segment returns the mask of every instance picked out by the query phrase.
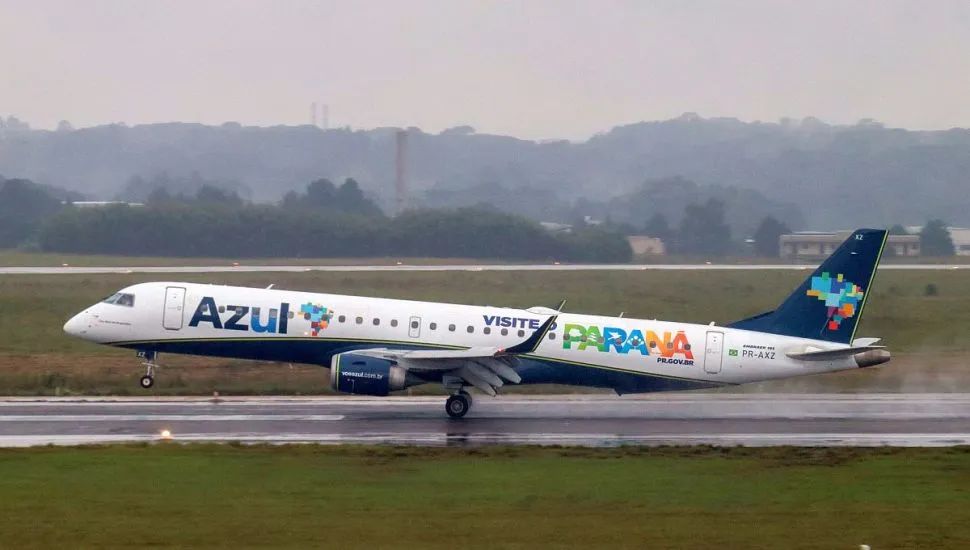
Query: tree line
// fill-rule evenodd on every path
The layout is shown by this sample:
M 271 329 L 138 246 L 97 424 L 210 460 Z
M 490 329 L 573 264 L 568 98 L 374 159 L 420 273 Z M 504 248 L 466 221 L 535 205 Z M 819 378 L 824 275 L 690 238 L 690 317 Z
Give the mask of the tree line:
M 669 254 L 706 257 L 745 256 L 779 257 L 779 236 L 791 232 L 787 224 L 770 215 L 763 217 L 751 236 L 733 237 L 725 201 L 715 198 L 686 204 L 677 224 L 669 224 L 663 213 L 655 213 L 639 226 L 607 220 L 602 225 L 588 225 L 578 219 L 570 232 L 552 233 L 525 217 L 488 207 L 416 209 L 389 219 L 352 177 L 337 185 L 326 179 L 313 180 L 302 192 L 290 191 L 276 204 L 253 204 L 230 189 L 204 183 L 195 189 L 158 187 L 146 193 L 145 207 L 116 206 L 80 209 L 69 205 L 76 195 L 21 179 L 0 180 L 0 247 L 72 253 L 212 257 L 455 257 L 487 259 L 626 262 L 632 254 L 625 235 L 648 235 L 662 239 Z M 946 256 L 954 254 L 954 245 L 943 220 L 929 220 L 919 237 L 923 256 Z M 894 235 L 907 232 L 898 224 L 889 229 Z
M 628 262 L 633 254 L 624 235 L 607 228 L 588 227 L 554 235 L 537 223 L 513 214 L 467 208 L 440 210 L 412 210 L 390 219 L 362 193 L 356 181 L 348 178 L 340 187 L 327 180 L 312 181 L 302 193 L 290 192 L 277 204 L 252 204 L 230 191 L 204 186 L 192 197 L 156 189 L 143 206 L 113 205 L 95 208 L 63 208 L 43 222 L 37 234 L 37 246 L 44 251 L 68 253 L 152 256 L 256 258 L 261 257 L 325 258 L 378 257 L 422 257 L 589 262 Z
M 643 234 L 659 238 L 665 243 L 668 253 L 677 255 L 721 257 L 730 255 L 753 256 L 769 258 L 780 257 L 780 236 L 793 232 L 786 223 L 770 215 L 762 218 L 752 235 L 743 242 L 732 240 L 731 226 L 726 222 L 726 203 L 720 199 L 712 198 L 702 203 L 690 203 L 686 205 L 679 224 L 673 227 L 662 213 L 652 215 L 640 229 Z M 918 233 L 921 256 L 936 257 L 953 256 L 956 251 L 947 224 L 941 219 L 930 219 Z M 887 229 L 891 235 L 905 235 L 909 234 L 902 225 L 896 224 Z M 893 255 L 893 247 L 886 247 L 886 255 Z

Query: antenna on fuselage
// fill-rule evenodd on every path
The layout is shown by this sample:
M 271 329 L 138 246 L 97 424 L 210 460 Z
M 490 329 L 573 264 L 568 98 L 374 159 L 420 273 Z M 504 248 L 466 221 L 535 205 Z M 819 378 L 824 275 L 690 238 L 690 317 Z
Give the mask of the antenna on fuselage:
M 620 318 L 622 318 L 624 316 L 625 312 L 619 312 L 621 313 L 617 316 Z
M 555 308 L 557 312 L 558 311 L 561 312 L 563 308 L 566 303 L 566 299 L 562 299 L 559 303 L 557 307 Z
M 271 284 L 267 287 L 265 288 L 268 290 L 273 288 L 275 284 L 274 282 L 273 284 Z

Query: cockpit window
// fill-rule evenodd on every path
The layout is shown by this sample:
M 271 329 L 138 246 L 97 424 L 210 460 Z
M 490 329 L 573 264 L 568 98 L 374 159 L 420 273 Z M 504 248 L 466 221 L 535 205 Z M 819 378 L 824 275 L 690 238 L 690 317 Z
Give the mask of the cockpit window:
M 134 307 L 134 295 L 126 293 L 117 293 L 101 301 L 103 303 L 128 307 Z

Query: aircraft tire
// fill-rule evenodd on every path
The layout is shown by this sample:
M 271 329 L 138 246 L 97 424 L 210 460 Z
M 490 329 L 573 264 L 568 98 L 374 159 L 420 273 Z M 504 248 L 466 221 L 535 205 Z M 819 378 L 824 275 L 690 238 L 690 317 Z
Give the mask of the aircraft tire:
M 153 377 L 147 375 L 140 378 L 140 386 L 144 389 L 148 389 L 152 387 L 154 383 Z
M 471 406 L 471 402 L 467 395 L 461 394 L 456 394 L 449 397 L 446 402 L 446 413 L 452 418 L 462 418 L 467 413 Z

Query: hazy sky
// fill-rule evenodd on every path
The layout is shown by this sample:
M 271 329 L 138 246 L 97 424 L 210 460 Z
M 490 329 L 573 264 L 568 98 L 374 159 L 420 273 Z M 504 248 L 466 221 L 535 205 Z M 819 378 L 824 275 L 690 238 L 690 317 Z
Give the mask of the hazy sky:
M 258 125 L 307 123 L 311 101 L 328 103 L 331 127 L 418 126 L 433 133 L 457 124 L 528 138 L 583 138 L 617 124 L 672 118 L 691 110 L 705 117 L 732 116 L 748 121 L 813 116 L 835 123 L 853 123 L 864 117 L 912 129 L 970 127 L 970 0 L 739 0 L 735 1 L 561 0 L 271 0 L 0 0 L 0 115 L 13 114 L 38 127 L 52 127 L 63 118 L 79 127 L 114 122 L 196 121 L 216 124 L 231 120 Z

